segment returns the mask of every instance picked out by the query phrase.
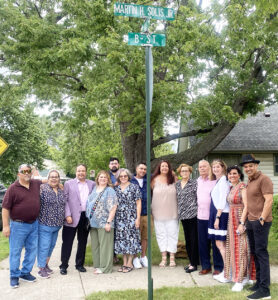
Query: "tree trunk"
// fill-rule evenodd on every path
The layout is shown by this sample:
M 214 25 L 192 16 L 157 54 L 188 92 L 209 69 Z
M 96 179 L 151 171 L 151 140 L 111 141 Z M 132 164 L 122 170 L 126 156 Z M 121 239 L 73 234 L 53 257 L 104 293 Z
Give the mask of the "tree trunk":
M 132 172 L 134 172 L 137 164 L 141 162 L 146 162 L 146 131 L 144 127 L 141 132 L 129 135 L 127 134 L 130 124 L 129 122 L 120 122 L 120 128 L 122 144 L 123 153 L 125 160 L 126 167 Z M 151 142 L 153 138 L 153 131 L 151 127 Z M 153 153 L 151 149 L 151 155 L 153 158 Z

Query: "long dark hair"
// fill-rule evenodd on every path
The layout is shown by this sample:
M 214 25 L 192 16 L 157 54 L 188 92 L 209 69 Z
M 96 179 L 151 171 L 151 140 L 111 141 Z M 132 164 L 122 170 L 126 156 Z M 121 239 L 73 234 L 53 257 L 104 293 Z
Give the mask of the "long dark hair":
M 163 163 L 167 163 L 169 169 L 167 175 L 167 184 L 170 185 L 168 184 L 173 184 L 175 181 L 175 179 L 172 168 L 169 162 L 165 160 L 163 160 L 159 162 L 155 169 L 154 173 L 153 173 L 151 182 L 153 182 L 156 177 L 161 174 L 160 170 L 162 162 Z
M 233 170 L 237 170 L 238 173 L 240 177 L 240 180 L 243 181 L 244 179 L 244 175 L 241 170 L 237 165 L 232 165 L 234 166 L 229 166 L 227 169 L 227 181 L 228 179 L 228 174 Z

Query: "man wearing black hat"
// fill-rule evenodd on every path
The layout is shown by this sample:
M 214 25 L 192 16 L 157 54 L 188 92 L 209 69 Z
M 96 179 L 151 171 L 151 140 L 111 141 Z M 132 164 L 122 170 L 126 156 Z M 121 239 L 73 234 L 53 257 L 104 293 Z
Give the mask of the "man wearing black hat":
M 252 154 L 243 155 L 243 162 L 239 165 L 243 166 L 244 172 L 248 175 L 247 194 L 247 200 L 248 220 L 246 225 L 250 246 L 251 252 L 254 256 L 256 271 L 256 283 L 249 289 L 255 293 L 247 296 L 247 299 L 271 299 L 269 287 L 270 283 L 270 276 L 269 257 L 267 249 L 269 232 L 272 222 L 273 185 L 273 184 L 270 178 L 258 171 L 258 164 L 261 162 L 255 158 Z

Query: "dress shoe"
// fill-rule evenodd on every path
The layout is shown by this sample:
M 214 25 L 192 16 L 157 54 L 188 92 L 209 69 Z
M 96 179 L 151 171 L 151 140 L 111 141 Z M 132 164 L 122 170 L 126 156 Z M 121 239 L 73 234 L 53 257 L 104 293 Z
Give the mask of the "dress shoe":
M 195 266 L 191 268 L 188 268 L 186 271 L 186 273 L 190 273 L 196 271 L 197 269 L 197 267 Z
M 199 274 L 200 275 L 205 275 L 209 273 L 211 273 L 211 269 L 204 269 L 200 271 Z
M 184 268 L 185 272 L 191 265 L 190 264 L 186 266 Z
M 63 275 L 67 275 L 67 270 L 64 268 L 60 268 L 60 274 Z
M 80 272 L 86 272 L 87 271 L 85 267 L 83 266 L 79 266 L 75 268 Z
M 214 270 L 213 275 L 218 275 L 222 272 L 221 271 L 217 270 Z

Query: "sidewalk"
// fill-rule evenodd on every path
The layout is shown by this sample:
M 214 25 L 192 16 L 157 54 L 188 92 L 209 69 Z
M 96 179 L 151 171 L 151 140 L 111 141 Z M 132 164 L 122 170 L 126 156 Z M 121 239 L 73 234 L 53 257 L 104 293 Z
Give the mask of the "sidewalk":
M 93 267 L 87 267 L 87 273 L 80 273 L 75 270 L 74 263 L 76 248 L 76 243 L 75 241 L 68 271 L 68 275 L 62 276 L 59 272 L 61 241 L 60 235 L 49 265 L 54 270 L 54 274 L 48 279 L 37 278 L 37 283 L 20 282 L 19 288 L 15 289 L 11 289 L 9 283 L 9 266 L 8 259 L 3 260 L 0 264 L 0 287 L 1 299 L 8 300 L 49 300 L 58 300 L 65 299 L 70 300 L 85 299 L 85 297 L 93 292 L 132 289 L 147 289 L 148 285 L 147 280 L 147 269 L 135 270 L 129 273 L 125 274 L 117 272 L 118 267 L 114 267 L 113 273 L 107 274 L 93 275 Z M 152 268 L 152 275 L 154 283 L 154 289 L 166 286 L 172 286 L 186 287 L 220 285 L 221 284 L 212 279 L 212 275 L 199 276 L 197 271 L 190 274 L 185 273 L 182 266 L 171 268 L 167 267 L 163 269 L 156 266 Z M 271 281 L 278 283 L 278 266 L 271 266 Z M 37 276 L 37 268 L 35 264 L 32 274 Z

